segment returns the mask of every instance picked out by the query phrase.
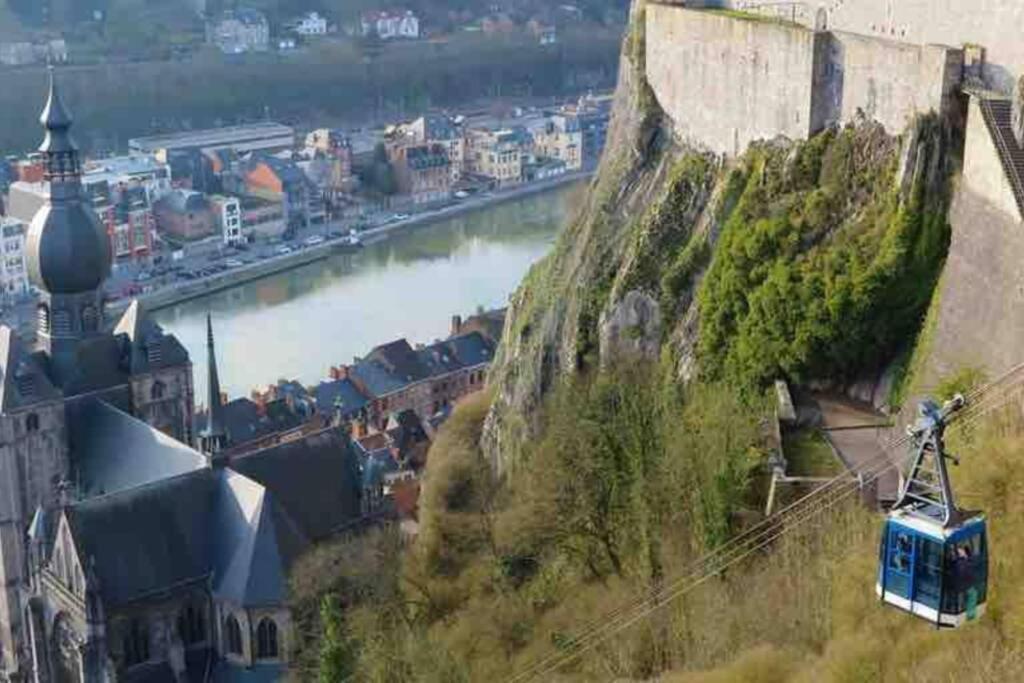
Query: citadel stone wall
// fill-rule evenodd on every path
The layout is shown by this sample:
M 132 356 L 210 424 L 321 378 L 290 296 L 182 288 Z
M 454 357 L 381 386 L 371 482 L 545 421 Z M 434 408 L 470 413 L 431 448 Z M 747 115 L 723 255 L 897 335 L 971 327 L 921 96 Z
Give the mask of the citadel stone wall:
M 1024 2 L 1016 0 L 832 0 L 823 4 L 827 17 L 826 22 L 829 29 L 841 30 L 916 44 L 942 44 L 959 47 L 970 44 L 984 46 L 986 54 L 985 76 L 990 86 L 1008 92 L 1017 76 L 1024 73 L 1024 41 L 1020 38 L 1024 25 Z
M 783 135 L 795 139 L 806 138 L 814 127 L 811 120 L 816 34 L 803 27 L 753 19 L 739 19 L 719 13 L 685 9 L 678 6 L 651 4 L 646 8 L 646 44 L 647 78 L 661 106 L 672 119 L 678 135 L 684 140 L 719 153 L 737 156 L 753 141 Z
M 932 111 L 951 112 L 961 81 L 963 54 L 961 50 L 935 45 L 917 46 L 845 32 L 833 31 L 828 33 L 827 48 L 816 68 L 820 80 L 814 91 L 828 104 L 821 118 L 829 123 L 844 123 L 855 119 L 859 111 L 883 125 L 891 133 L 901 133 L 917 113 Z
M 901 133 L 916 112 L 951 111 L 961 80 L 964 53 L 960 49 L 934 45 L 913 45 L 845 32 L 815 31 L 795 23 L 692 9 L 676 5 L 653 4 L 646 7 L 647 78 L 661 106 L 671 118 L 679 137 L 688 143 L 726 155 L 739 155 L 752 141 L 782 136 L 801 140 L 829 125 L 852 121 L 861 113 L 883 124 L 891 133 Z

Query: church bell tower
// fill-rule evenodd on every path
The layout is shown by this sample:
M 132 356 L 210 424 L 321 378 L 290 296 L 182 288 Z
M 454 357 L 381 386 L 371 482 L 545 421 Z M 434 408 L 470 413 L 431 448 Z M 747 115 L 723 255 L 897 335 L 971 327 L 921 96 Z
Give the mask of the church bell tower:
M 48 186 L 48 198 L 29 226 L 26 249 L 28 272 L 31 282 L 41 293 L 38 309 L 38 346 L 49 355 L 55 378 L 61 385 L 75 369 L 79 343 L 86 338 L 100 334 L 104 330 L 102 284 L 110 274 L 111 262 L 109 239 L 82 188 L 80 159 L 77 146 L 70 134 L 72 119 L 61 96 L 51 68 L 48 100 L 40 119 L 45 131 L 45 138 L 39 150 L 44 160 L 44 179 Z

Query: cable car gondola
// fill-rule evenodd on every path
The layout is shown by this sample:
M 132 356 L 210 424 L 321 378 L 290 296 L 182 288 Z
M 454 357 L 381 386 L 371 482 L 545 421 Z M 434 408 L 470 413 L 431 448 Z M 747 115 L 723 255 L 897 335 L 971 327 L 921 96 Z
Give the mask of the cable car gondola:
M 952 416 L 964 406 L 965 400 L 959 395 L 941 407 L 931 400 L 925 401 L 919 407 L 920 418 L 908 431 L 915 454 L 915 459 L 896 503 L 888 514 L 881 537 L 876 593 L 883 602 L 934 623 L 938 627 L 956 628 L 984 614 L 987 593 L 988 553 L 985 516 L 982 512 L 961 510 L 956 507 L 946 465 L 946 458 L 956 460 L 944 452 L 943 433 Z

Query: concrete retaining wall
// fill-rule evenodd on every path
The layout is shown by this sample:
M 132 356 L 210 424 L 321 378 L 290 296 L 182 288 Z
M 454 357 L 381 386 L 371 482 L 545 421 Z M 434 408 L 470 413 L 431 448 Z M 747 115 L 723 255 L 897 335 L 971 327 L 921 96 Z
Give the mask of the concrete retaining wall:
M 692 10 L 674 6 L 651 4 L 646 8 L 647 78 L 661 106 L 672 119 L 682 139 L 719 153 L 734 155 L 741 153 L 752 141 L 782 135 L 796 139 L 807 137 L 812 128 L 811 113 L 816 33 L 803 27 L 755 19 L 740 19 L 718 13 Z
M 1024 336 L 1024 227 L 998 155 L 977 105 L 973 101 L 969 108 L 964 170 L 951 210 L 952 241 L 939 292 L 938 315 L 932 335 L 931 354 L 925 368 L 921 389 L 926 393 L 943 377 L 964 367 L 981 367 L 991 379 L 1024 360 L 1024 350 L 1020 342 Z

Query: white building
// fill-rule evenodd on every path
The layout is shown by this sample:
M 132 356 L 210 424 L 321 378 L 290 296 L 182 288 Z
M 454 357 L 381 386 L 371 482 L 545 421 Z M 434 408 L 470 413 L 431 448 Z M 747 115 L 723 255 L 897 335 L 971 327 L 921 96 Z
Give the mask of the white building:
M 295 21 L 292 30 L 296 33 L 303 36 L 319 36 L 326 35 L 328 31 L 327 19 L 314 11 L 306 14 Z
M 0 262 L 0 295 L 5 300 L 11 300 L 30 291 L 25 258 L 25 248 L 27 225 L 21 220 L 3 216 L 0 220 L 0 244 L 2 244 L 2 256 Z
M 228 196 L 210 196 L 210 205 L 222 233 L 223 241 L 226 246 L 236 246 L 247 242 L 247 236 L 243 230 L 241 204 L 239 198 Z
M 150 206 L 173 190 L 170 166 L 148 155 L 132 155 L 89 161 L 84 165 L 82 183 L 86 189 L 95 184 L 106 182 L 114 194 L 120 189 L 129 189 L 135 187 L 143 187 Z
M 385 40 L 399 38 L 417 39 L 420 35 L 419 19 L 412 11 L 408 10 L 403 12 L 376 11 L 363 15 L 361 22 L 361 31 L 365 37 L 375 32 L 380 38 Z
M 227 10 L 207 25 L 207 42 L 217 46 L 224 54 L 241 54 L 249 52 L 266 52 L 269 48 L 269 22 L 261 12 L 248 8 L 240 8 L 236 10 Z

